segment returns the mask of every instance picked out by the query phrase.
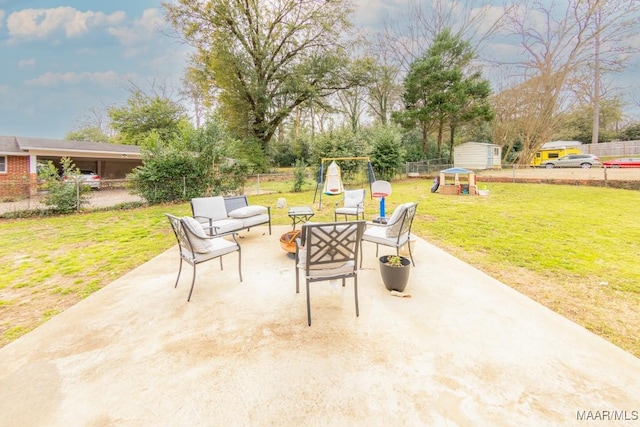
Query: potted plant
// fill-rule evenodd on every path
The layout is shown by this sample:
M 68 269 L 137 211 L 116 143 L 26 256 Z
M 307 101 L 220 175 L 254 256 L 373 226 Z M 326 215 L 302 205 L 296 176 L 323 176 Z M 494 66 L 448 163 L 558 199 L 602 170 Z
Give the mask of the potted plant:
M 411 261 L 406 257 L 394 255 L 386 255 L 379 258 L 381 276 L 387 290 L 391 291 L 394 290 L 399 292 L 403 292 L 409 278 Z

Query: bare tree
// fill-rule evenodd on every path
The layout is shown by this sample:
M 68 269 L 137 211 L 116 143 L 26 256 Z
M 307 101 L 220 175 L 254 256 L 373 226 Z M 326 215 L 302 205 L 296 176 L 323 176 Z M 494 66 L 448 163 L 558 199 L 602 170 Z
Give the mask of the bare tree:
M 640 5 L 637 1 L 623 0 L 590 0 L 595 6 L 594 29 L 595 33 L 594 48 L 594 60 L 591 66 L 593 79 L 589 79 L 592 83 L 590 94 L 593 107 L 592 130 L 592 143 L 598 143 L 601 122 L 600 101 L 605 98 L 604 85 L 602 78 L 603 74 L 619 71 L 624 67 L 622 58 L 627 58 L 630 53 L 637 52 L 638 48 L 633 47 L 629 41 L 630 37 L 636 34 L 640 25 Z
M 207 110 L 207 105 L 205 93 L 202 85 L 199 81 L 203 78 L 200 71 L 194 67 L 188 67 L 182 80 L 182 86 L 180 93 L 185 101 L 187 100 L 191 103 L 193 110 L 195 125 L 196 129 L 201 127 L 202 119 Z
M 402 87 L 397 81 L 399 73 L 399 69 L 395 66 L 389 63 L 385 54 L 382 51 L 371 71 L 371 78 L 368 87 L 368 93 L 367 102 L 370 111 L 377 121 L 383 125 L 388 124 L 391 116 L 391 112 L 400 102 Z
M 116 136 L 117 132 L 112 128 L 108 114 L 108 106 L 90 107 L 86 112 L 76 123 L 75 128 L 66 134 L 65 139 L 81 141 L 110 142 Z
M 353 132 L 357 131 L 360 125 L 362 115 L 365 113 L 367 106 L 367 88 L 371 85 L 376 65 L 372 58 L 359 58 L 351 61 L 348 68 L 348 79 L 353 82 L 352 86 L 337 92 L 337 98 L 340 105 L 339 111 L 344 114 Z
M 375 47 L 378 52 L 383 50 L 388 61 L 396 65 L 405 73 L 409 70 L 410 64 L 420 57 L 427 51 L 436 35 L 447 29 L 451 29 L 453 33 L 470 42 L 474 51 L 479 51 L 481 46 L 485 42 L 500 28 L 506 9 L 489 6 L 487 0 L 433 0 L 429 2 L 409 0 L 406 15 L 396 19 L 388 19 L 384 25 L 384 31 L 376 36 Z
M 566 108 L 575 99 L 577 76 L 594 62 L 594 44 L 600 46 L 602 59 L 602 47 L 605 40 L 611 43 L 615 38 L 616 20 L 611 16 L 597 20 L 605 4 L 610 8 L 615 1 L 620 8 L 625 6 L 635 8 L 628 0 L 569 0 L 561 5 L 540 0 L 527 0 L 518 7 L 510 9 L 507 18 L 510 34 L 517 37 L 525 59 L 512 63 L 521 73 L 507 93 L 521 101 L 517 106 L 526 105 L 526 109 L 516 108 L 517 114 L 498 115 L 499 120 L 513 120 L 511 124 L 499 123 L 497 132 L 503 135 L 506 128 L 514 129 L 522 144 L 521 163 L 528 164 L 532 155 L 551 138 L 559 124 L 558 113 Z M 513 105 L 506 95 L 495 97 L 496 101 Z M 494 106 L 497 111 L 507 111 L 505 107 Z M 616 12 L 619 24 L 622 17 Z
M 384 91 L 377 94 L 372 92 L 371 100 L 383 104 L 372 104 L 386 117 L 391 107 L 400 104 L 401 83 L 397 80 L 404 79 L 413 65 L 431 48 L 437 35 L 449 30 L 453 36 L 468 41 L 472 51 L 481 53 L 481 48 L 502 25 L 505 11 L 511 8 L 495 7 L 489 5 L 487 0 L 434 0 L 427 2 L 409 0 L 406 14 L 394 20 L 390 19 L 385 22 L 384 31 L 376 35 L 372 43 L 372 52 L 379 58 L 383 58 L 382 77 L 380 81 L 384 83 Z M 439 128 L 438 142 L 444 137 L 441 132 L 446 123 L 445 119 L 440 119 L 437 126 L 429 126 L 422 121 L 423 149 L 426 153 L 427 135 Z M 477 56 L 468 68 L 476 68 L 484 59 Z

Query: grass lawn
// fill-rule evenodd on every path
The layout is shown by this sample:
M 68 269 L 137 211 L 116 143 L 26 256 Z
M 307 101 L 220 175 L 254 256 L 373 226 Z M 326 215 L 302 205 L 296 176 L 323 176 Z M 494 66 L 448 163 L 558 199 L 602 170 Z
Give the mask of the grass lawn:
M 387 200 L 387 215 L 399 204 L 408 201 L 419 201 L 413 232 L 628 351 L 640 358 L 640 332 L 636 329 L 640 322 L 640 223 L 635 219 L 640 201 L 640 192 L 606 188 L 541 184 L 490 183 L 490 196 L 450 196 L 430 193 L 431 181 L 422 179 L 392 182 L 393 192 Z M 12 341 L 68 307 L 175 244 L 175 240 L 164 212 L 187 216 L 191 212 L 188 203 L 172 205 L 85 213 L 62 217 L 0 220 L 0 341 L 0 346 Z M 274 190 L 278 193 L 249 196 L 251 203 L 272 206 L 273 224 L 291 224 L 286 209 L 275 209 L 276 199 L 283 196 L 289 205 L 312 205 L 315 185 L 308 184 L 304 193 L 289 193 L 290 183 L 260 183 L 260 191 Z M 323 209 L 314 216 L 315 221 L 333 221 L 333 205 L 340 197 L 323 195 Z M 378 200 L 366 199 L 366 215 L 369 220 L 378 214 Z

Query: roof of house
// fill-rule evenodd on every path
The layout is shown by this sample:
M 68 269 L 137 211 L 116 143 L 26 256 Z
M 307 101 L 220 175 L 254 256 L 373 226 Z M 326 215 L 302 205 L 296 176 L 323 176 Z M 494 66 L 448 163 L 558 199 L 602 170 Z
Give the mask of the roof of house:
M 138 158 L 140 153 L 139 147 L 132 145 L 114 144 L 99 142 L 62 140 L 38 138 L 7 136 L 0 136 L 0 154 L 22 155 L 56 153 L 54 154 L 67 153 L 70 155 L 89 154 L 96 156 L 104 155 L 129 157 Z
M 0 154 L 15 154 L 19 155 L 22 154 L 20 149 L 17 144 L 15 137 L 4 136 L 0 136 Z
M 570 147 L 576 147 L 582 145 L 582 142 L 578 141 L 565 141 L 562 140 L 558 141 L 554 141 L 548 142 L 542 145 L 540 149 L 554 149 Z
M 467 142 L 457 145 L 454 149 L 457 147 L 467 145 L 475 145 L 494 146 L 499 146 L 499 145 L 491 143 L 485 142 L 478 142 L 470 141 L 468 142 Z

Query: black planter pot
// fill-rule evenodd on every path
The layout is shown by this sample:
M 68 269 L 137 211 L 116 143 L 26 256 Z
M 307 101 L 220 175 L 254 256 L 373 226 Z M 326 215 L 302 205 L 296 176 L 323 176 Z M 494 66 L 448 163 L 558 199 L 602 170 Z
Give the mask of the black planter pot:
M 379 258 L 381 276 L 386 289 L 390 291 L 394 290 L 400 292 L 404 291 L 409 278 L 411 261 L 407 258 L 400 256 L 401 260 L 402 266 L 391 266 L 386 264 L 390 255 L 386 255 Z

